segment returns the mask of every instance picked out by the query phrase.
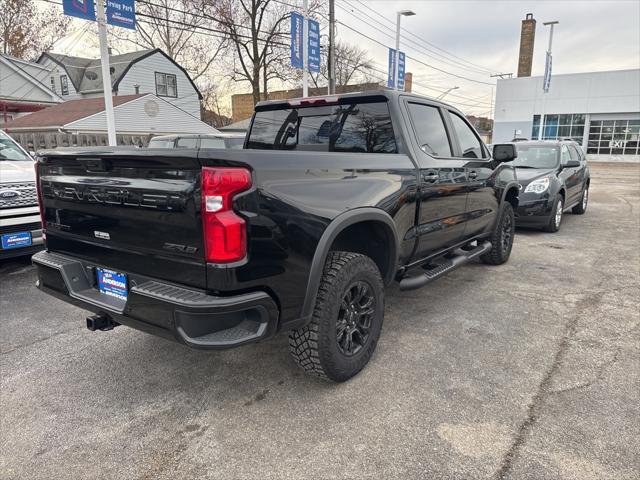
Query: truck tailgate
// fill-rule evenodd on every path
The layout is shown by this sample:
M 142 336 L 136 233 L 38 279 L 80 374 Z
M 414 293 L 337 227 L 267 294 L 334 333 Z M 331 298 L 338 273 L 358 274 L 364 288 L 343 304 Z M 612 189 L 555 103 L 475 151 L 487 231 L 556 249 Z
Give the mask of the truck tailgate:
M 203 249 L 200 190 L 200 167 L 195 150 L 124 150 L 104 152 L 50 152 L 39 159 L 38 172 L 42 198 L 48 250 L 69 254 L 118 271 L 139 273 L 186 285 L 202 288 L 206 287 L 206 268 Z

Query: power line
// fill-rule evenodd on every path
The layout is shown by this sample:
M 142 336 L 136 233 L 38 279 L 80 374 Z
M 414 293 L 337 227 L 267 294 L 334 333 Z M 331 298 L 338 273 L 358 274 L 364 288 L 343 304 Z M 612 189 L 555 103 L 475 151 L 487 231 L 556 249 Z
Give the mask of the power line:
M 471 65 L 480 69 L 488 73 L 494 73 L 494 71 L 482 66 L 469 61 L 450 52 L 432 43 L 417 35 L 405 28 L 403 28 L 408 34 L 438 50 L 467 64 Z M 393 21 L 383 16 L 382 14 L 370 7 L 360 0 L 356 0 L 364 7 L 393 24 Z
M 447 71 L 429 64 L 421 60 L 406 54 L 406 57 L 415 61 L 427 67 L 438 71 L 457 78 L 469 81 L 476 83 L 485 85 L 494 86 L 495 84 L 474 79 L 470 78 Z M 391 48 L 386 45 L 378 40 L 350 26 L 339 20 L 336 20 L 336 22 L 354 32 L 386 48 Z
M 480 74 L 485 76 L 493 72 L 486 69 L 480 69 L 466 65 L 461 62 L 448 58 L 424 45 L 415 40 L 409 38 L 405 35 L 401 34 L 401 38 L 403 38 L 406 43 L 410 43 L 414 48 L 418 50 L 424 55 L 452 67 L 462 69 L 474 73 Z M 390 31 L 392 33 L 380 32 L 395 40 L 395 29 L 370 16 L 370 15 L 354 5 L 347 3 L 347 7 L 340 5 L 342 9 L 354 9 L 360 14 L 375 22 L 378 25 Z M 359 20 L 368 25 L 378 29 L 360 18 Z M 392 23 L 392 21 L 379 14 L 383 18 Z M 409 33 L 404 27 L 400 30 Z M 421 43 L 426 41 L 419 39 Z M 349 0 L 342 0 L 346 2 Z

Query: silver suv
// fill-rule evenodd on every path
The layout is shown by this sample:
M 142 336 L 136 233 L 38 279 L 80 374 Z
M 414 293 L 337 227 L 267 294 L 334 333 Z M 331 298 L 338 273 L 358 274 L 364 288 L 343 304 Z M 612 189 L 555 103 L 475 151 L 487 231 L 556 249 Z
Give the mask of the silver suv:
M 29 254 L 42 248 L 43 241 L 41 224 L 35 182 L 35 173 L 33 161 L 29 154 L 4 132 L 0 130 L 0 259 Z

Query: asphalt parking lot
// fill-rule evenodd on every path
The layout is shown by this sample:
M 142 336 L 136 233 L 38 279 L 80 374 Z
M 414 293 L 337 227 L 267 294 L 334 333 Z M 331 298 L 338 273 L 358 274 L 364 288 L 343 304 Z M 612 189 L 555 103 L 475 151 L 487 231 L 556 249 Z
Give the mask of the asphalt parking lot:
M 95 334 L 84 327 L 85 312 L 48 297 L 34 288 L 35 272 L 26 259 L 0 263 L 0 477 L 4 479 L 179 479 L 183 478 L 258 479 L 422 478 L 427 479 L 636 479 L 640 468 L 640 165 L 592 165 L 591 203 L 585 216 L 566 214 L 559 234 L 519 230 L 510 262 L 502 267 L 469 265 L 423 289 L 411 292 L 389 291 L 383 335 L 371 364 L 358 376 L 345 384 L 329 384 L 303 375 L 289 358 L 286 335 L 227 352 L 200 352 L 123 327 Z

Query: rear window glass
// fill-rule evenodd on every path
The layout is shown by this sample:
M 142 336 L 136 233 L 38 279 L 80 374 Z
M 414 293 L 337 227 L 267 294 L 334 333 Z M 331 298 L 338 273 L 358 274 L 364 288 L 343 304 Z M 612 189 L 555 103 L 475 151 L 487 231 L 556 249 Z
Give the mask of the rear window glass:
M 148 147 L 151 148 L 174 148 L 174 144 L 175 140 L 173 139 L 150 139 Z
M 201 138 L 201 143 L 200 148 L 207 148 L 224 149 L 225 147 L 225 140 L 221 138 Z
M 197 144 L 198 140 L 197 138 L 179 138 L 176 145 L 176 148 L 197 148 Z
M 236 138 L 229 138 L 225 139 L 226 144 L 228 149 L 242 149 L 244 145 L 244 137 L 240 137 Z
M 296 150 L 372 153 L 398 153 L 388 106 L 386 102 L 362 103 L 265 110 L 256 112 L 247 145 L 251 149 Z

